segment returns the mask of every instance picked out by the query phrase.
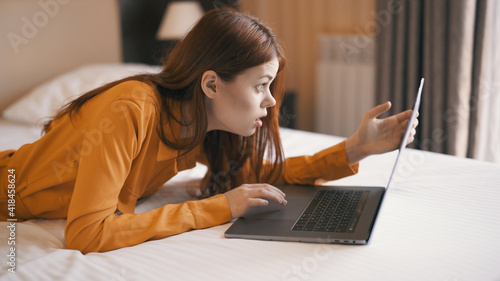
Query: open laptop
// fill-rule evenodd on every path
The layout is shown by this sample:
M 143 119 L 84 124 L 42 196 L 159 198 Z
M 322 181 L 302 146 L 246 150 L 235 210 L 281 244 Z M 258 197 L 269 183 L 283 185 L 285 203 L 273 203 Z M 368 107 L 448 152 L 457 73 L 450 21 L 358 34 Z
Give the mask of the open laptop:
M 322 186 L 286 185 L 278 187 L 285 193 L 288 203 L 285 207 L 270 201 L 267 207 L 252 207 L 246 215 L 237 219 L 225 233 L 225 238 L 236 238 L 285 241 L 346 244 L 367 244 L 385 195 L 389 188 L 400 157 L 405 147 L 412 128 L 413 122 L 419 109 L 424 80 L 422 78 L 409 124 L 403 137 L 390 178 L 386 187 L 340 186 Z

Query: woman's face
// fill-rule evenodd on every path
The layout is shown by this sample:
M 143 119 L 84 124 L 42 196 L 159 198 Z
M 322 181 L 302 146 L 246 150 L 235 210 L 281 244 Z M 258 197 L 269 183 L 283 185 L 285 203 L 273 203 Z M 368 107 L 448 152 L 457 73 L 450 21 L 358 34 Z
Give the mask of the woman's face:
M 202 87 L 206 95 L 206 103 L 208 119 L 208 131 L 213 130 L 222 130 L 234 133 L 243 136 L 249 136 L 255 133 L 256 129 L 262 126 L 262 118 L 267 115 L 267 108 L 274 106 L 276 102 L 270 91 L 270 85 L 276 76 L 279 66 L 279 62 L 277 58 L 274 59 L 261 65 L 250 68 L 237 75 L 233 81 L 227 83 L 221 80 L 219 76 L 213 71 L 208 71 L 203 74 Z

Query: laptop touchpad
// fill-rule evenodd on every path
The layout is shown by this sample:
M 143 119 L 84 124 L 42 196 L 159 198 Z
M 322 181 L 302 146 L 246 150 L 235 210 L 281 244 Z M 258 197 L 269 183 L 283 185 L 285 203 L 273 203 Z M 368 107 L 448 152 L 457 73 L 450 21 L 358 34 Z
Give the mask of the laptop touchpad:
M 271 219 L 280 219 L 295 220 L 299 217 L 306 206 L 309 200 L 304 200 L 304 197 L 291 195 L 286 197 L 287 205 L 285 206 L 280 205 L 270 200 L 268 206 L 251 207 L 248 213 L 243 217 L 248 218 Z

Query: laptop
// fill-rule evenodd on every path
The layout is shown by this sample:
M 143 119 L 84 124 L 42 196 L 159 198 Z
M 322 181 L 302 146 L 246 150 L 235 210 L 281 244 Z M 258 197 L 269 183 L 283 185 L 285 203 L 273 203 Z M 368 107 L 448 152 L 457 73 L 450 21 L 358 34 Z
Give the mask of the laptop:
M 278 186 L 286 195 L 288 205 L 282 206 L 271 201 L 267 207 L 252 207 L 246 215 L 237 219 L 225 233 L 225 238 L 235 238 L 319 243 L 330 244 L 355 244 L 362 245 L 368 243 L 385 195 L 390 187 L 391 181 L 398 165 L 398 161 L 405 147 L 412 128 L 413 122 L 419 109 L 424 80 L 422 77 L 409 124 L 403 137 L 388 183 L 386 187 L 374 186 L 320 186 L 288 185 Z

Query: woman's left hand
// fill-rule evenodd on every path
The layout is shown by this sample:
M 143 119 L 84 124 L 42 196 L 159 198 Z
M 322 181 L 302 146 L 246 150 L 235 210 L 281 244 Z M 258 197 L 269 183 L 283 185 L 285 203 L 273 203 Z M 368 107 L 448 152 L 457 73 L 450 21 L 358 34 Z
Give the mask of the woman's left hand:
M 348 163 L 353 164 L 357 163 L 362 159 L 373 154 L 378 154 L 391 151 L 399 147 L 403 136 L 405 132 L 411 117 L 412 111 L 408 110 L 384 119 L 378 119 L 377 117 L 391 108 L 391 102 L 387 102 L 377 106 L 367 112 L 364 116 L 360 125 L 357 130 L 345 143 Z M 416 131 L 416 127 L 418 124 L 418 120 L 415 120 L 407 144 L 413 142 Z

